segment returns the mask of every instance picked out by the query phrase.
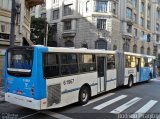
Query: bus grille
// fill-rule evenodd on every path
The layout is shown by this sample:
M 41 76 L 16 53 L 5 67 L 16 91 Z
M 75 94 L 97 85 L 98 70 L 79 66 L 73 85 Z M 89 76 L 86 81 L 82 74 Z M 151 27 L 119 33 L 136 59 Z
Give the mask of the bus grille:
M 48 86 L 48 96 L 47 100 L 48 104 L 48 107 L 54 105 L 52 104 L 56 104 L 60 103 L 61 95 L 61 85 L 59 84 L 55 84 L 57 85 L 52 85 Z

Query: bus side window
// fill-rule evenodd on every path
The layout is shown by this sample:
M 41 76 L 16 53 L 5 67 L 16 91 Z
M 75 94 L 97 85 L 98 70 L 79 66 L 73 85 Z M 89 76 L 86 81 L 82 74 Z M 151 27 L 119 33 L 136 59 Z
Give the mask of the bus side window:
M 87 72 L 95 71 L 96 70 L 96 66 L 95 55 L 93 54 L 80 54 L 79 57 L 79 67 L 80 73 Z
M 78 73 L 78 66 L 77 55 L 72 53 L 62 53 L 61 56 L 61 74 L 63 75 L 67 75 L 74 74 Z
M 115 69 L 115 55 L 107 55 L 107 69 Z
M 43 56 L 43 65 L 44 73 L 44 77 L 48 78 L 52 77 L 56 77 L 59 76 L 59 61 L 58 63 L 59 59 L 58 61 L 58 55 L 53 53 L 45 53 Z

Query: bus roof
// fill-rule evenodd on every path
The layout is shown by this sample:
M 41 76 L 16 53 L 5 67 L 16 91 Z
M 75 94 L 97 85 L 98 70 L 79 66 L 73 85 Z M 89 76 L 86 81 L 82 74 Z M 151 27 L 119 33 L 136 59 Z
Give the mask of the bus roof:
M 124 52 L 124 54 L 129 55 L 137 56 L 142 57 L 147 57 L 155 59 L 157 58 L 154 56 L 142 54 L 134 53 L 128 52 Z
M 104 54 L 115 54 L 116 51 L 105 50 L 93 49 L 79 48 L 71 48 L 57 47 L 48 47 L 48 51 L 51 52 L 60 52 L 75 53 L 96 53 L 101 54 L 99 53 Z

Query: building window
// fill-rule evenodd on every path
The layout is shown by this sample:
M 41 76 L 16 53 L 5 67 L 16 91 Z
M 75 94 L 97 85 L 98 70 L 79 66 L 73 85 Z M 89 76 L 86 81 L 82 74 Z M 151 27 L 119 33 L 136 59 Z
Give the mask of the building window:
M 1 33 L 0 34 L 0 39 L 4 39 L 9 40 L 9 34 Z
M 140 25 L 144 27 L 144 18 L 141 17 L 140 21 Z
M 97 29 L 106 29 L 106 19 L 97 19 Z
M 117 45 L 113 45 L 113 50 L 117 50 Z
M 89 12 L 90 5 L 90 1 L 87 1 L 86 4 L 86 13 Z
M 156 26 L 156 30 L 159 31 L 160 31 L 160 26 L 157 22 Z
M 71 20 L 67 21 L 64 21 L 64 30 L 71 30 Z
M 83 48 L 88 48 L 88 47 L 87 43 L 84 43 L 80 46 Z
M 130 47 L 129 43 L 124 43 L 123 46 L 123 51 L 129 52 L 130 51 Z
M 5 32 L 5 25 L 1 25 L 1 32 Z
M 150 47 L 148 47 L 147 50 L 147 55 L 150 55 Z
M 148 17 L 150 17 L 150 13 L 151 11 L 150 12 L 150 8 L 151 10 L 150 5 L 148 5 L 147 16 Z
M 133 19 L 136 24 L 137 22 L 137 16 L 134 12 L 133 17 Z
M 144 12 L 144 2 L 141 2 L 141 12 Z
M 137 30 L 138 29 L 134 28 L 134 36 L 137 37 Z
M 144 54 L 144 46 L 141 46 L 141 54 Z
M 46 13 L 42 13 L 41 16 L 41 18 L 46 18 Z
M 117 14 L 117 12 L 116 7 L 117 7 L 116 3 L 113 3 L 113 14 Z
M 53 0 L 53 4 L 58 3 L 58 0 Z
M 153 49 L 153 55 L 156 56 L 157 54 L 157 46 L 154 46 Z
M 133 53 L 137 53 L 137 45 L 135 43 L 133 46 Z
M 151 21 L 147 20 L 147 29 L 150 29 L 150 22 Z
M 68 15 L 72 15 L 73 14 L 72 7 L 73 9 L 73 4 L 68 4 L 70 5 L 64 5 L 64 16 Z
M 127 31 L 128 33 L 132 33 L 132 25 L 128 24 L 127 25 Z
M 65 47 L 74 47 L 74 43 L 71 41 L 69 40 L 65 42 Z
M 160 8 L 157 8 L 157 13 L 156 11 L 157 15 L 156 14 L 157 18 L 160 18 Z
M 53 13 L 53 20 L 59 19 L 59 10 L 54 10 Z
M 127 18 L 132 19 L 132 9 L 128 8 L 127 9 L 126 13 L 127 11 L 126 15 L 127 13 Z
M 107 7 L 108 1 L 102 0 L 97 0 L 96 3 L 96 12 L 107 12 Z
M 156 42 L 159 42 L 160 40 L 160 39 L 159 35 L 156 35 Z
M 96 41 L 95 46 L 96 44 L 96 49 L 107 49 L 107 41 L 105 41 L 105 40 L 100 38 L 100 39 Z
M 134 7 L 134 9 L 137 5 L 137 0 L 132 0 L 132 4 Z

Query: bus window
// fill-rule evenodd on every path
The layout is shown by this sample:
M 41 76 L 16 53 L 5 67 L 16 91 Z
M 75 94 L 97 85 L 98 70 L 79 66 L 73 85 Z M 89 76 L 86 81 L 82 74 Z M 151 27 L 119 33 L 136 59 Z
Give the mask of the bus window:
M 141 67 L 144 67 L 145 66 L 145 62 L 144 58 L 141 58 Z
M 132 68 L 136 67 L 136 60 L 135 56 L 132 56 L 131 59 L 131 66 Z
M 79 63 L 80 73 L 87 72 L 95 71 L 96 69 L 95 55 L 89 54 L 80 54 L 79 57 Z
M 64 75 L 74 74 L 78 73 L 78 68 L 77 55 L 76 54 L 66 53 L 62 53 L 61 56 L 61 74 Z
M 115 55 L 107 55 L 107 69 L 115 69 Z
M 136 60 L 135 56 L 128 56 L 127 54 L 126 59 L 126 68 L 135 68 L 136 66 Z
M 31 72 L 33 60 L 33 49 L 12 49 L 14 50 L 9 50 L 8 53 L 8 73 L 11 75 L 18 76 L 22 76 L 26 77 L 31 76 Z
M 53 53 L 45 53 L 43 56 L 43 64 L 44 68 L 43 66 L 44 70 L 44 77 L 46 78 L 55 77 L 59 76 L 59 61 L 58 63 L 59 59 L 58 61 L 58 55 Z

